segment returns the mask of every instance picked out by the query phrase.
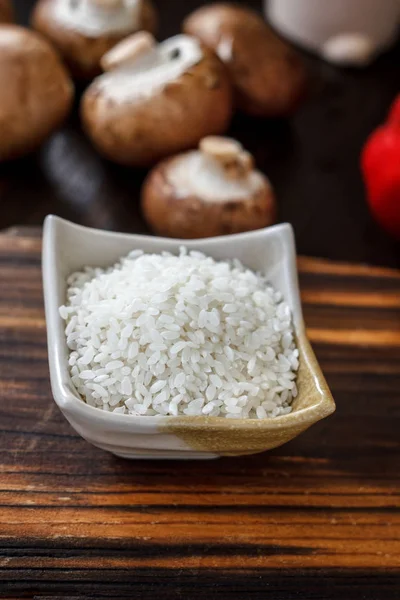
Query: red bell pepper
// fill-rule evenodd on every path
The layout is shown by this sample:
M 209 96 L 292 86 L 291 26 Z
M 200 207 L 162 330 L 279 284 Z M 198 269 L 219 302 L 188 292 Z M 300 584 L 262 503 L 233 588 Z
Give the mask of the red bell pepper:
M 400 96 L 398 96 L 391 109 L 386 122 L 371 134 L 363 148 L 361 164 L 367 191 L 367 197 L 372 214 L 384 229 L 395 237 L 400 238 Z

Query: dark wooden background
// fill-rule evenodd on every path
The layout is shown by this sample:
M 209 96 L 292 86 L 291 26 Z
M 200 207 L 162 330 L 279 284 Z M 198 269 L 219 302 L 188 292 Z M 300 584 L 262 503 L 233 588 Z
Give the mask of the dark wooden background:
M 276 189 L 279 200 L 279 219 L 293 223 L 296 233 L 299 252 L 308 255 L 396 266 L 400 266 L 400 247 L 379 230 L 370 217 L 365 203 L 363 186 L 359 171 L 359 154 L 365 138 L 385 117 L 390 103 L 400 88 L 400 44 L 367 70 L 341 70 L 308 57 L 311 75 L 309 98 L 300 111 L 291 121 L 262 121 L 237 117 L 230 132 L 242 140 L 255 155 L 259 167 L 269 175 Z M 0 167 L 0 229 L 16 224 L 40 225 L 47 213 L 51 212 L 84 224 L 117 230 L 142 232 L 146 230 L 139 211 L 138 199 L 144 172 L 115 166 L 98 157 L 80 131 L 76 111 L 63 129 L 54 135 L 34 157 Z M 186 13 L 202 4 L 201 0 L 155 0 L 161 15 L 161 38 L 179 32 L 180 24 Z M 30 0 L 15 0 L 20 22 L 26 22 L 34 1 Z M 261 0 L 250 0 L 248 5 L 260 8 Z

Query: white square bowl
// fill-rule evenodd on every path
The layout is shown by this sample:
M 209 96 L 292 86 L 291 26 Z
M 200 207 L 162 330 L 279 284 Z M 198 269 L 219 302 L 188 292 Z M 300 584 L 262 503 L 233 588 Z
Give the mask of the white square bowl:
M 176 458 L 180 459 L 215 458 L 219 456 L 251 454 L 280 446 L 335 410 L 335 404 L 306 336 L 301 306 L 297 274 L 295 244 L 292 228 L 288 223 L 248 233 L 193 241 L 116 233 L 79 226 L 54 216 L 48 216 L 45 221 L 43 243 L 43 277 L 51 385 L 55 401 L 73 428 L 86 440 L 96 446 L 125 458 Z M 176 253 L 181 245 L 201 251 L 217 259 L 237 258 L 251 269 L 265 273 L 274 287 L 281 292 L 291 308 L 300 356 L 300 367 L 297 381 L 299 393 L 291 413 L 272 419 L 227 419 L 219 417 L 159 416 L 136 416 L 108 413 L 88 405 L 80 398 L 71 381 L 68 369 L 68 352 L 64 331 L 65 325 L 59 314 L 59 307 L 65 303 L 67 276 L 85 266 L 108 267 L 133 250 L 140 249 L 146 252 L 168 251 Z

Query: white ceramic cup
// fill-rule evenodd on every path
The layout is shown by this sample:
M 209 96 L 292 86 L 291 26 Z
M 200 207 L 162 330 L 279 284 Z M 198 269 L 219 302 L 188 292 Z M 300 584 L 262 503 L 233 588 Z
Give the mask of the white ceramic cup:
M 400 0 L 264 0 L 267 19 L 276 30 L 294 42 L 317 53 L 330 62 L 342 65 L 363 66 L 368 64 L 381 52 L 390 46 L 396 37 L 400 20 Z

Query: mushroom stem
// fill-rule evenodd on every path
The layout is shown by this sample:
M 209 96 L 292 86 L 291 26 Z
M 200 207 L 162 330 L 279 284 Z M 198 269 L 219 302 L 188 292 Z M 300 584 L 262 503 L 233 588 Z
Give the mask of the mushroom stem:
M 209 136 L 201 140 L 199 147 L 201 152 L 205 155 L 218 162 L 227 176 L 232 179 L 240 179 L 246 177 L 253 168 L 254 165 L 253 158 L 249 152 L 245 151 L 240 143 L 231 138 L 215 136 Z
M 91 4 L 92 4 L 100 8 L 114 10 L 122 7 L 123 5 L 123 0 L 89 0 Z
M 149 32 L 141 31 L 127 37 L 102 56 L 100 63 L 103 71 L 111 71 L 124 65 L 131 64 L 137 60 L 140 57 L 150 52 L 156 45 L 156 40 Z
M 239 160 L 241 167 L 245 174 L 246 175 L 247 174 L 254 169 L 254 159 L 252 155 L 247 151 L 242 151 L 239 156 Z

